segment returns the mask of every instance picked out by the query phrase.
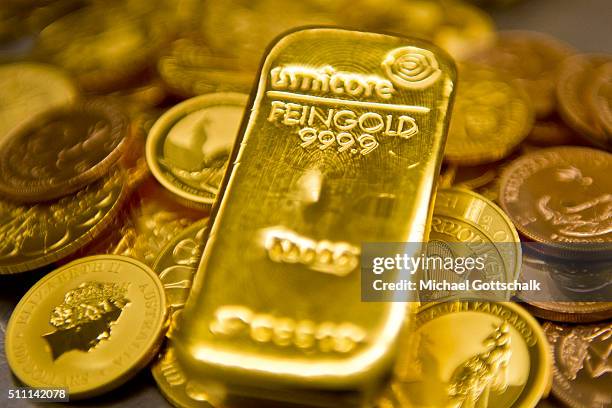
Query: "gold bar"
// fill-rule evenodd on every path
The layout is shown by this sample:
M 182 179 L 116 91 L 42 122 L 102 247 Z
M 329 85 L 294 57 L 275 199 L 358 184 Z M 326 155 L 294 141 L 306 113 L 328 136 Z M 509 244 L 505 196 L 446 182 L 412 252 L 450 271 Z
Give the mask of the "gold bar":
M 177 359 L 187 376 L 196 380 L 206 378 L 223 382 L 231 392 L 249 396 L 323 406 L 357 406 L 366 401 L 392 368 L 398 335 L 406 319 L 406 303 L 361 303 L 360 289 L 360 247 L 363 242 L 421 242 L 426 239 L 434 187 L 442 157 L 455 79 L 453 60 L 429 43 L 386 35 L 327 28 L 314 28 L 289 33 L 274 44 L 264 61 L 255 93 L 251 100 L 222 190 L 222 199 L 213 207 L 212 226 L 191 294 L 173 338 Z

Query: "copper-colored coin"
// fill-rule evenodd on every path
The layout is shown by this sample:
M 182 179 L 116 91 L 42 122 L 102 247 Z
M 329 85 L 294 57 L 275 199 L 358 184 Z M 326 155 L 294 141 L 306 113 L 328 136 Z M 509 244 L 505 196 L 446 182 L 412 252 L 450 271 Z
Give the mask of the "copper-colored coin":
M 516 160 L 506 168 L 501 177 L 500 204 L 522 234 L 538 242 L 549 243 L 553 247 L 571 251 L 579 251 L 589 249 L 610 249 L 612 245 L 612 179 L 609 175 L 612 171 L 612 155 L 603 151 L 582 147 L 554 147 L 533 152 L 525 155 Z
M 537 118 L 545 118 L 554 111 L 556 103 L 555 96 L 555 80 L 557 76 L 559 64 L 566 58 L 574 53 L 573 49 L 568 45 L 550 36 L 538 32 L 522 31 L 508 31 L 500 33 L 494 46 L 485 52 L 475 57 L 475 60 L 495 67 L 518 81 L 524 87 L 532 101 Z
M 495 162 L 509 155 L 527 135 L 533 123 L 534 118 L 529 98 L 521 88 L 514 85 L 504 76 L 494 69 L 480 65 L 464 64 L 459 67 L 459 82 L 445 152 L 445 161 L 462 165 L 474 165 Z
M 592 86 L 588 101 L 590 104 L 602 130 L 606 133 L 609 143 L 612 136 L 612 62 L 608 62 L 597 70 Z
M 612 350 L 612 323 L 608 323 L 574 326 L 546 323 L 543 327 L 553 354 L 553 381 L 552 394 L 571 408 L 597 408 L 610 407 L 612 403 L 612 371 L 610 357 Z
M 597 146 L 612 150 L 612 129 L 607 128 L 600 123 L 600 118 L 610 118 L 605 112 L 610 110 L 610 101 L 600 97 L 599 90 L 594 94 L 594 88 L 601 89 L 604 95 L 609 95 L 605 89 L 609 89 L 609 78 L 607 82 L 598 77 L 598 70 L 612 61 L 612 57 L 605 55 L 588 54 L 590 55 L 576 55 L 565 60 L 560 69 L 557 87 L 557 95 L 560 113 L 565 122 L 591 143 Z M 597 108 L 593 109 L 592 103 L 587 103 L 592 100 L 593 95 L 597 95 L 596 104 Z M 601 99 L 605 103 L 600 103 Z
M 75 191 L 105 175 L 110 167 L 119 159 L 124 146 L 124 140 L 128 132 L 128 123 L 124 115 L 115 107 L 102 100 L 91 100 L 76 104 L 68 108 L 51 111 L 33 120 L 7 138 L 0 151 L 0 191 L 12 199 L 24 202 L 38 202 L 53 199 Z

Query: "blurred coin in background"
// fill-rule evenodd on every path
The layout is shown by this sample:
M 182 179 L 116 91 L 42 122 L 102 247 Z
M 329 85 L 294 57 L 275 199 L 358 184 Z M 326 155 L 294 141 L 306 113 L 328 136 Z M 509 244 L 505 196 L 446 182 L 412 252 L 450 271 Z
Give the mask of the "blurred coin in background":
M 49 65 L 34 63 L 15 63 L 11 64 L 0 65 L 0 141 L 5 139 L 6 135 L 30 118 L 47 110 L 68 105 L 76 99 L 78 91 L 71 78 L 58 68 Z
M 527 135 L 533 124 L 533 114 L 529 99 L 523 90 L 515 86 L 494 69 L 480 65 L 462 64 L 459 68 L 459 82 L 445 152 L 445 161 L 462 165 L 474 165 L 498 161 L 511 153 Z
M 33 118 L 18 130 L 7 137 L 1 147 L 0 156 L 0 192 L 14 200 L 26 202 L 39 202 L 57 198 L 71 193 L 104 176 L 112 165 L 117 162 L 124 148 L 129 129 L 127 118 L 119 108 L 102 99 L 79 102 L 71 106 L 47 112 Z
M 608 126 L 610 107 L 610 99 L 606 96 L 609 89 L 609 77 L 605 66 L 611 63 L 612 59 L 609 55 L 588 54 L 575 56 L 565 59 L 561 65 L 557 85 L 557 96 L 559 103 L 559 110 L 566 123 L 574 129 L 589 142 L 598 147 L 610 150 L 612 149 L 612 134 Z M 597 75 L 600 68 L 603 72 L 603 77 Z

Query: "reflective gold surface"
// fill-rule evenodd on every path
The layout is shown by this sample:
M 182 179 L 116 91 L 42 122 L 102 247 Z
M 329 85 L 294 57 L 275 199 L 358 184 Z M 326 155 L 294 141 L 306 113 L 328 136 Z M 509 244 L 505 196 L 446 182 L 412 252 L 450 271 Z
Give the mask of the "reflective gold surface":
M 513 303 L 461 302 L 431 304 L 423 308 L 417 315 L 415 332 L 409 334 L 411 340 L 409 348 L 402 351 L 411 357 L 411 362 L 392 385 L 391 397 L 386 404 L 393 407 L 492 407 L 496 408 L 513 407 L 529 408 L 535 407 L 541 397 L 547 395 L 550 388 L 552 362 L 549 348 L 542 328 L 526 311 Z
M 79 259 L 50 273 L 31 288 L 15 309 L 7 327 L 6 342 L 6 352 L 11 369 L 22 382 L 31 387 L 46 387 L 67 388 L 72 400 L 100 394 L 116 387 L 126 381 L 148 363 L 160 342 L 166 314 L 166 306 L 162 285 L 155 273 L 141 263 L 126 257 L 103 255 Z
M 0 192 L 13 199 L 28 202 L 38 202 L 54 199 L 76 191 L 105 175 L 109 169 L 119 158 L 125 146 L 124 140 L 128 135 L 128 124 L 127 119 L 120 109 L 107 101 L 100 99 L 81 102 L 59 110 L 47 112 L 43 115 L 35 118 L 5 140 L 0 147 Z
M 459 82 L 457 96 L 445 151 L 445 160 L 456 164 L 471 165 L 494 162 L 503 158 L 511 153 L 527 135 L 533 123 L 534 118 L 530 100 L 523 90 L 512 85 L 509 79 L 496 70 L 482 65 L 464 64 L 459 66 Z
M 209 222 L 207 217 L 186 228 L 171 241 L 159 252 L 154 264 L 153 268 L 158 274 L 163 284 L 165 290 L 168 306 L 173 311 L 180 309 L 184 306 L 192 287 L 192 283 L 204 249 L 205 243 L 203 237 L 208 226 Z
M 609 80 L 603 80 L 596 74 L 612 61 L 610 55 L 598 54 L 575 55 L 564 60 L 559 73 L 557 91 L 557 98 L 559 102 L 559 110 L 565 121 L 583 137 L 594 145 L 612 151 L 612 134 L 609 125 L 610 116 L 609 99 L 609 90 L 607 95 L 605 85 Z
M 429 236 L 428 253 L 432 254 L 459 256 L 481 256 L 486 259 L 484 269 L 476 274 L 462 276 L 451 270 L 422 270 L 423 278 L 441 281 L 456 282 L 466 279 L 480 279 L 504 282 L 512 282 L 518 277 L 520 272 L 522 251 L 518 234 L 512 223 L 499 207 L 484 197 L 471 191 L 457 188 L 438 189 Z M 449 295 L 441 290 L 429 295 L 439 298 Z M 454 246 L 446 244 L 459 242 L 466 244 L 461 246 Z M 511 294 L 507 293 L 504 298 L 498 300 L 509 300 Z M 468 253 L 454 253 L 458 250 L 466 251 Z
M 160 183 L 183 200 L 188 205 L 190 201 L 202 206 L 210 206 L 214 201 L 227 166 L 229 157 L 236 138 L 247 99 L 247 95 L 235 93 L 216 93 L 193 98 L 178 105 L 166 112 L 154 125 L 149 134 L 146 148 L 147 162 L 151 171 Z
M 74 252 L 97 237 L 117 214 L 126 196 L 124 171 L 113 171 L 109 176 L 88 186 L 77 193 L 55 201 L 31 205 L 18 205 L 5 200 L 0 200 L 0 274 L 26 271 L 49 264 Z
M 77 90 L 75 85 L 69 77 L 61 70 L 50 65 L 31 63 L 15 63 L 13 64 L 0 65 L 0 140 L 4 139 L 10 132 L 27 120 L 48 109 L 55 107 L 61 107 L 69 104 L 77 98 Z
M 575 251 L 586 250 L 585 244 L 591 244 L 598 249 L 609 248 L 612 240 L 612 180 L 609 176 L 612 169 L 612 155 L 606 152 L 590 148 L 576 147 L 557 147 L 534 152 L 518 159 L 506 168 L 501 178 L 500 201 L 502 207 L 515 224 L 521 233 L 535 241 L 549 243 Z M 571 245 L 577 242 L 583 246 Z
M 425 237 L 433 189 L 448 121 L 447 111 L 453 89 L 455 71 L 447 56 L 420 43 L 383 35 L 323 28 L 293 32 L 278 40 L 266 58 L 250 113 L 243 127 L 222 200 L 213 211 L 213 224 L 192 291 L 172 341 L 179 363 L 190 376 L 217 377 L 248 394 L 296 402 L 314 399 L 320 406 L 359 405 L 364 391 L 375 389 L 391 365 L 398 333 L 406 316 L 403 303 L 360 303 L 360 280 L 357 265 L 339 270 L 350 263 L 356 246 L 369 241 L 400 241 L 421 242 Z M 271 390 L 279 387 L 295 389 L 293 394 Z
M 610 364 L 610 355 L 612 351 L 612 323 L 607 323 L 573 326 L 550 323 L 543 325 L 552 349 L 554 362 L 552 393 L 567 406 L 573 408 L 593 408 L 610 406 L 612 402 L 612 370 Z

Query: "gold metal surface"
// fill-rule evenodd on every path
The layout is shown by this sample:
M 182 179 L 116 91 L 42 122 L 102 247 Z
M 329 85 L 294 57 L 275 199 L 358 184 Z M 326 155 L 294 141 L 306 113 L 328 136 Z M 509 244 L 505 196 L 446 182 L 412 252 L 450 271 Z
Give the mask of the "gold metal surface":
M 145 366 L 154 355 L 161 341 L 166 314 L 165 298 L 162 285 L 155 273 L 142 263 L 127 257 L 106 255 L 83 258 L 62 267 L 47 275 L 31 288 L 16 307 L 7 327 L 6 352 L 12 371 L 22 382 L 31 387 L 66 387 L 72 400 L 100 394 L 114 388 L 123 383 Z
M 168 307 L 173 311 L 183 308 L 192 287 L 192 283 L 204 249 L 205 242 L 203 238 L 205 231 L 209 224 L 208 218 L 204 218 L 185 229 L 177 235 L 160 251 L 152 267 L 159 275 L 164 287 L 167 299 Z
M 587 250 L 592 245 L 595 250 L 612 248 L 612 210 L 611 205 L 612 179 L 610 175 L 612 168 L 612 155 L 604 151 L 589 148 L 564 146 L 540 150 L 519 158 L 506 168 L 501 176 L 499 197 L 501 206 L 512 220 L 520 232 L 534 241 L 548 243 L 552 246 L 578 252 Z
M 417 314 L 415 332 L 408 334 L 411 340 L 410 347 L 403 351 L 411 356 L 411 362 L 393 383 L 390 402 L 387 406 L 419 408 L 430 407 L 452 407 L 533 408 L 550 389 L 552 363 L 550 350 L 544 333 L 538 322 L 519 306 L 509 302 L 460 302 L 429 304 Z
M 76 99 L 78 92 L 74 83 L 63 71 L 50 65 L 31 63 L 15 63 L 0 66 L 0 140 L 4 139 L 9 133 L 31 117 L 49 109 L 61 107 L 70 104 Z
M 64 108 L 48 112 L 35 118 L 5 139 L 0 148 L 0 192 L 13 199 L 25 202 L 38 202 L 54 199 L 71 193 L 104 176 L 118 159 L 126 146 L 125 142 L 129 128 L 127 118 L 118 107 L 102 99 L 79 102 Z
M 481 256 L 486 259 L 484 269 L 478 272 L 478 276 L 469 276 L 470 279 L 480 278 L 488 281 L 511 282 L 518 278 L 520 272 L 522 251 L 518 234 L 512 223 L 499 207 L 484 197 L 471 191 L 457 188 L 438 189 L 429 237 L 428 251 L 444 251 L 439 254 L 449 253 L 453 256 L 467 255 L 454 253 L 455 250 L 468 251 L 469 256 Z M 453 271 L 423 271 L 425 278 L 439 281 L 446 280 L 450 282 L 457 282 L 466 278 Z M 447 295 L 441 291 L 437 291 L 431 295 L 438 297 Z M 459 242 L 465 244 L 460 246 L 454 246 L 446 244 Z M 498 300 L 509 300 L 511 294 L 507 293 L 506 298 Z M 486 299 L 495 299 L 493 296 Z
M 591 144 L 607 150 L 612 150 L 612 130 L 610 126 L 610 119 L 609 90 L 606 98 L 606 90 L 605 85 L 610 82 L 603 81 L 598 74 L 610 66 L 612 59 L 608 54 L 586 54 L 573 56 L 564 60 L 560 68 L 558 80 L 557 95 L 559 111 L 565 121 Z
M 466 64 L 459 65 L 459 84 L 457 90 L 457 96 L 445 151 L 445 161 L 461 165 L 474 165 L 498 161 L 511 153 L 527 135 L 533 124 L 534 117 L 529 98 L 522 89 L 513 85 L 508 78 L 486 65 Z
M 73 195 L 54 201 L 32 205 L 19 205 L 0 199 L 0 275 L 31 270 L 49 264 L 74 252 L 96 238 L 111 222 L 118 213 L 126 197 L 125 176 L 124 171 L 114 170 L 107 177 L 90 185 Z
M 607 407 L 612 405 L 612 381 L 610 356 L 612 351 L 612 322 L 576 326 L 564 325 L 547 322 L 543 326 L 552 350 L 554 363 L 552 394 L 570 408 L 592 408 Z
M 147 163 L 153 174 L 162 185 L 182 199 L 182 203 L 189 204 L 190 201 L 201 206 L 210 207 L 214 201 L 227 166 L 231 149 L 235 141 L 248 97 L 244 94 L 234 93 L 219 93 L 205 95 L 188 100 L 167 111 L 154 125 L 147 139 L 146 151 Z
M 422 242 L 426 237 L 436 176 L 439 171 L 455 77 L 452 61 L 442 52 L 423 42 L 378 34 L 323 28 L 296 31 L 278 39 L 265 59 L 258 84 L 232 158 L 232 165 L 222 188 L 223 198 L 213 210 L 213 223 L 192 292 L 172 340 L 179 362 L 190 377 L 220 378 L 245 394 L 324 406 L 359 405 L 391 369 L 399 331 L 406 318 L 404 303 L 370 303 L 360 302 L 359 247 L 362 242 L 389 241 Z

